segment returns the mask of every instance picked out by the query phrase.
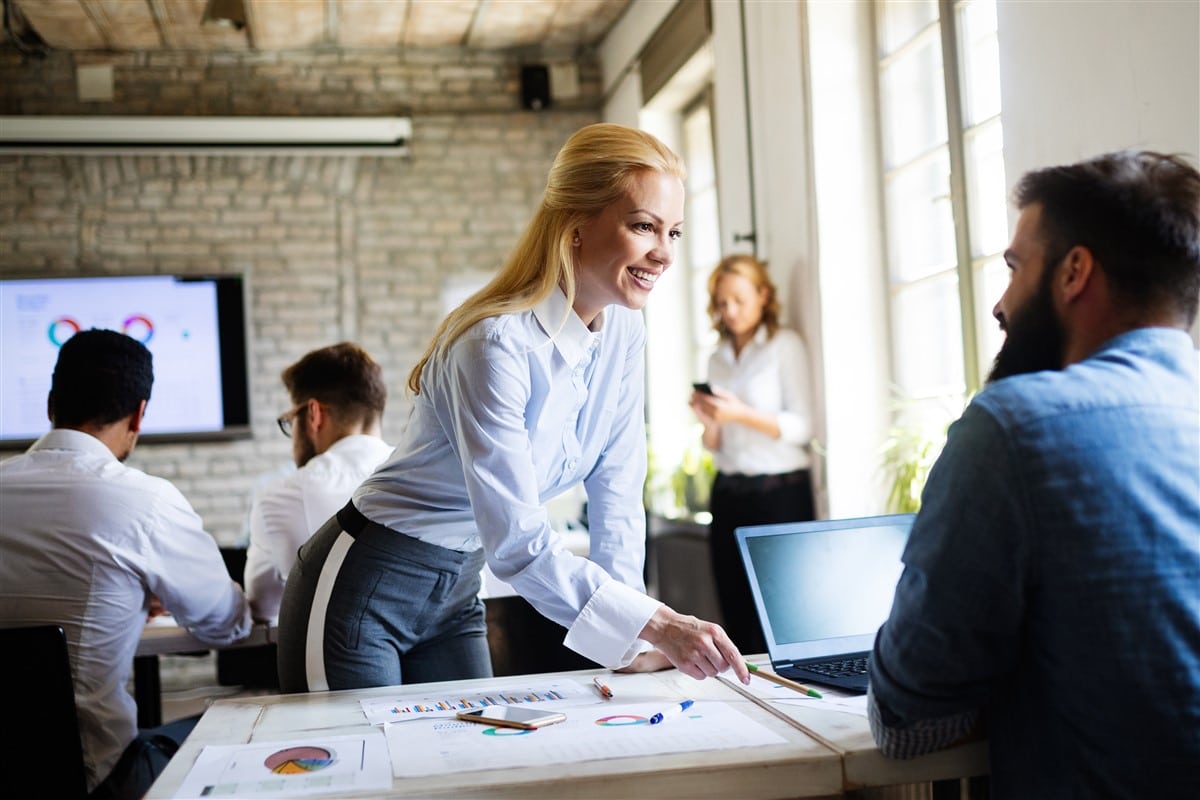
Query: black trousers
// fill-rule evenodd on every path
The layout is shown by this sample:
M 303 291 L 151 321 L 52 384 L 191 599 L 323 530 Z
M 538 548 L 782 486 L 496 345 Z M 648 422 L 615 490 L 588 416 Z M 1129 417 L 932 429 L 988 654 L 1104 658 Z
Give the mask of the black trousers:
M 813 494 L 809 469 L 790 473 L 749 476 L 717 473 L 711 494 L 710 508 L 712 515 L 709 543 L 714 578 L 726 632 L 743 654 L 764 653 L 766 646 L 748 582 L 747 572 L 737 547 L 734 531 L 739 526 L 811 520 L 815 515 Z

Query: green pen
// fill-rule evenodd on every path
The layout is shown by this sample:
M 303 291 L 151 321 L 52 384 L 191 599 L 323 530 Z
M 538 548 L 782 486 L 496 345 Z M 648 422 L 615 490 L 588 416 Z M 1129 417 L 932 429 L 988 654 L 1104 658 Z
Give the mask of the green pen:
M 822 696 L 818 691 L 799 683 L 780 676 L 772 672 L 763 670 L 753 664 L 746 662 L 747 668 L 753 673 L 769 681 L 794 690 L 808 696 L 820 699 Z

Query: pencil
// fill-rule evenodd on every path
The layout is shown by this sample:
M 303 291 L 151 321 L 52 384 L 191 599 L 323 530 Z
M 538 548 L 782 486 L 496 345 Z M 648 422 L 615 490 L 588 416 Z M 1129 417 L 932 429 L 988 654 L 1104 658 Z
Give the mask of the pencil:
M 772 672 L 766 671 L 761 669 L 755 665 L 747 662 L 746 666 L 753 673 L 769 681 L 812 697 L 821 699 L 823 697 L 819 692 L 804 685 L 778 675 Z

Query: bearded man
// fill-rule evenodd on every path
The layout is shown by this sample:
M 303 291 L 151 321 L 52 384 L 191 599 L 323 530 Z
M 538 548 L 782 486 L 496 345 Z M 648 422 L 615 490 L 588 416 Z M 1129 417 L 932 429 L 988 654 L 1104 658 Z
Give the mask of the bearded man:
M 992 796 L 999 798 L 1200 798 L 1200 530 L 1200 395 L 1196 350 L 1189 334 L 1200 300 L 1200 174 L 1181 159 L 1147 152 L 1124 152 L 1026 174 L 1014 192 L 1021 215 L 1005 257 L 1012 279 L 993 312 L 1008 335 L 986 385 L 950 429 L 944 451 L 932 469 L 906 551 L 890 617 L 877 636 L 870 667 L 869 713 L 875 741 L 889 757 L 912 757 L 985 732 L 990 739 Z

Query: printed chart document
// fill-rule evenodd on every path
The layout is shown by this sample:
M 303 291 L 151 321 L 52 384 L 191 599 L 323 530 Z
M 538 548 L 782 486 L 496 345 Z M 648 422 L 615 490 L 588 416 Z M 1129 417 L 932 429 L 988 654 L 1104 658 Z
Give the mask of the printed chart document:
M 384 737 L 374 732 L 369 735 L 332 737 L 232 745 L 211 745 L 205 747 L 175 796 L 179 798 L 237 798 L 244 800 L 259 798 L 293 798 L 387 790 L 392 787 L 392 770 Z
M 460 711 L 477 709 L 490 706 L 563 701 L 577 702 L 581 700 L 592 701 L 597 698 L 594 691 L 573 680 L 559 679 L 535 685 L 525 684 L 513 684 L 498 687 L 494 690 L 466 694 L 418 697 L 377 698 L 359 701 L 364 713 L 370 723 L 375 725 L 427 718 L 452 718 Z
M 453 719 L 435 718 L 384 727 L 396 776 L 424 776 L 462 770 L 467 763 L 473 771 L 615 758 L 781 744 L 787 740 L 722 702 L 702 700 L 659 724 L 649 725 L 650 717 L 670 707 L 670 702 L 626 704 L 608 703 L 565 708 L 567 721 L 532 730 L 495 727 Z

